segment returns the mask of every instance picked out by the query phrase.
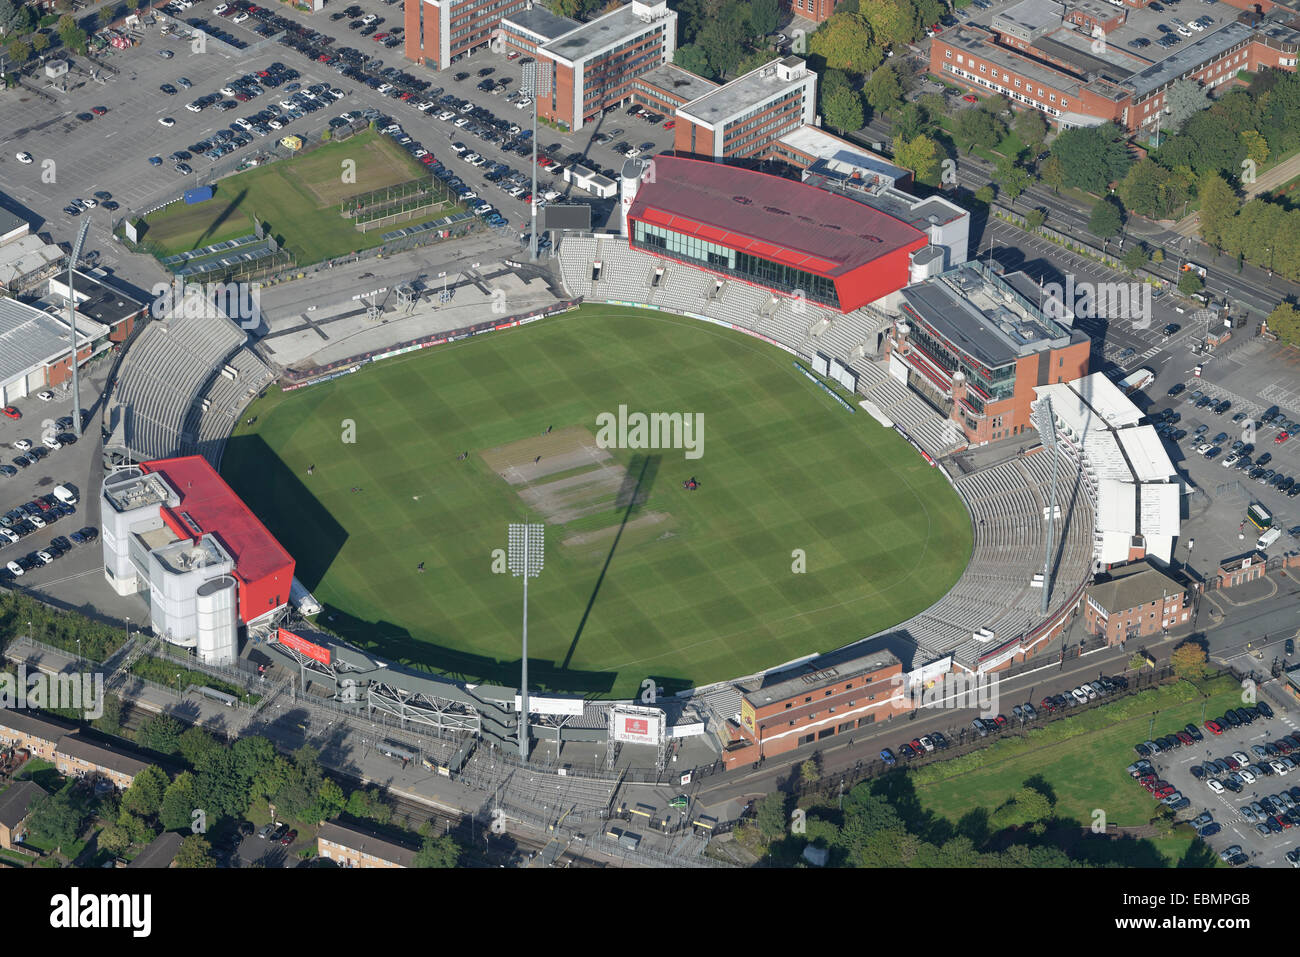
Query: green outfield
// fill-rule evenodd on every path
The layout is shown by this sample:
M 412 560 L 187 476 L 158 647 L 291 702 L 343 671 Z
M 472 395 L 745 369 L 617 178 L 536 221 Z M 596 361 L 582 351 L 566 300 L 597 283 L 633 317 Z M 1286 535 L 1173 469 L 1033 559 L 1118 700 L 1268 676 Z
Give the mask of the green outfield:
M 417 179 L 431 179 L 430 171 L 389 138 L 367 131 L 342 142 L 325 144 L 309 153 L 230 176 L 216 182 L 214 198 L 197 205 L 172 204 L 148 218 L 143 238 L 167 256 L 251 234 L 255 216 L 296 255 L 301 264 L 313 263 L 381 244 L 383 232 L 445 217 L 460 208 L 450 203 L 403 223 L 363 233 L 357 231 L 351 220 L 340 215 L 340 202 L 350 197 Z
M 494 571 L 494 550 L 505 548 L 507 522 L 546 522 L 545 569 L 529 588 L 530 685 L 544 690 L 634 696 L 648 676 L 671 688 L 722 680 L 837 647 L 903 621 L 943 596 L 964 569 L 972 549 L 969 515 L 945 479 L 893 431 L 838 406 L 793 367 L 791 356 L 748 337 L 688 319 L 618 307 L 587 307 L 564 316 L 383 361 L 353 375 L 291 393 L 273 392 L 250 408 L 225 449 L 222 473 L 296 558 L 300 576 L 326 607 L 320 622 L 388 658 L 474 680 L 518 683 L 521 581 Z M 604 449 L 597 416 L 635 411 L 702 413 L 698 459 L 680 449 Z M 682 488 L 694 476 L 699 490 Z

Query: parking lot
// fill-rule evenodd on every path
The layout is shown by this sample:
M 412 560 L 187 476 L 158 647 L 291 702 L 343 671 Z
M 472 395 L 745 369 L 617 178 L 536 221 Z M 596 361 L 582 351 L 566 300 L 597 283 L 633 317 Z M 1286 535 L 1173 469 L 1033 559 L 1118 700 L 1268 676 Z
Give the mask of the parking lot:
M 1205 717 L 1223 729 L 1216 735 L 1203 724 L 1196 729 L 1201 737 L 1149 756 L 1159 780 L 1164 781 L 1190 802 L 1178 812 L 1179 820 L 1193 820 L 1207 811 L 1220 829 L 1203 837 L 1217 854 L 1239 845 L 1244 855 L 1234 863 L 1251 863 L 1263 866 L 1298 866 L 1285 857 L 1300 845 L 1300 768 L 1276 770 L 1269 765 L 1283 757 L 1294 758 L 1297 750 L 1283 739 L 1296 733 L 1298 725 L 1289 714 L 1265 705 L 1274 717 L 1259 716 L 1249 724 L 1219 725 L 1217 714 Z M 1155 727 L 1156 734 L 1171 735 L 1184 729 Z M 1257 753 L 1270 745 L 1278 752 L 1273 755 Z M 1270 812 L 1264 801 L 1272 796 L 1277 800 Z M 1231 779 L 1238 791 L 1222 786 Z M 1274 824 L 1262 823 L 1265 818 L 1273 818 Z M 1259 809 L 1242 812 L 1254 804 Z M 1223 765 L 1209 765 L 1222 759 Z

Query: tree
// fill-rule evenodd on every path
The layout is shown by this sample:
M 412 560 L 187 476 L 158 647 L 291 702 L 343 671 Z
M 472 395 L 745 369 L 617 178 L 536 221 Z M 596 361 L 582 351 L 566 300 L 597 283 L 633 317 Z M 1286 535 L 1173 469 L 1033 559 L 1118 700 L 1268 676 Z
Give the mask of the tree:
M 818 780 L 821 775 L 816 759 L 811 758 L 804 761 L 800 766 L 800 777 L 806 783 L 812 783 Z
M 775 32 L 779 24 L 779 7 L 778 0 L 751 0 L 749 7 L 749 21 L 753 37 L 765 37 Z
M 979 109 L 966 109 L 959 113 L 955 126 L 955 138 L 959 144 L 965 146 L 968 152 L 972 152 L 976 146 L 991 149 L 1002 139 L 1005 129 L 998 119 L 986 111 Z
M 164 794 L 169 784 L 168 776 L 156 766 L 150 765 L 136 775 L 131 785 L 123 795 L 121 804 L 123 808 L 147 818 L 157 815 L 161 807 Z
M 211 854 L 211 846 L 205 837 L 199 834 L 192 834 L 183 838 L 175 860 L 176 868 L 200 869 L 216 868 L 216 863 Z
M 693 43 L 699 31 L 707 20 L 707 14 L 703 0 L 678 0 L 674 5 L 678 20 L 678 36 L 679 46 Z
M 907 0 L 860 0 L 859 13 L 869 25 L 876 42 L 885 47 L 903 45 L 915 39 L 915 28 L 910 14 L 913 12 Z
M 1026 786 L 1021 788 L 1010 800 L 996 810 L 990 818 L 990 827 L 996 830 L 1003 830 L 1045 820 L 1051 816 L 1053 811 L 1053 803 L 1046 795 L 1034 788 Z
M 1148 256 L 1146 248 L 1141 242 L 1133 244 L 1123 255 L 1121 262 L 1124 267 L 1130 274 L 1134 274 L 1148 263 Z
M 1207 655 L 1204 646 L 1194 641 L 1185 641 L 1174 649 L 1171 655 L 1171 666 L 1178 677 L 1188 679 L 1196 679 L 1203 678 L 1206 672 Z
M 985 205 L 991 205 L 995 196 L 995 190 L 992 184 L 985 184 L 977 189 L 974 195 L 976 201 Z
M 1253 161 L 1257 167 L 1262 165 L 1268 160 L 1270 153 L 1267 141 L 1258 131 L 1252 129 L 1244 131 L 1240 134 L 1246 149 L 1246 156 Z
M 1148 662 L 1144 653 L 1140 652 L 1135 652 L 1131 657 L 1128 664 L 1129 670 L 1138 671 L 1147 666 Z
M 1204 284 L 1200 276 L 1196 272 L 1188 270 L 1181 275 L 1178 282 L 1178 288 L 1180 292 L 1186 295 L 1191 296 L 1195 295 L 1203 289 Z
M 27 822 L 28 831 L 39 841 L 53 845 L 57 848 L 72 844 L 80 833 L 84 819 L 83 810 L 66 791 L 57 794 L 39 796 L 33 804 Z
M 1300 312 L 1293 303 L 1283 302 L 1276 307 L 1269 315 L 1266 320 L 1268 329 L 1278 335 L 1279 339 L 1292 345 L 1300 345 Z
M 893 133 L 896 142 L 903 140 L 910 140 L 924 133 L 930 124 L 923 109 L 919 104 L 912 102 L 905 102 L 896 113 L 893 124 Z
M 1089 232 L 1101 239 L 1108 239 L 1117 235 L 1122 227 L 1123 223 L 1123 217 L 1119 204 L 1110 197 L 1106 197 L 1095 204 L 1088 225 Z
M 26 6 L 21 3 L 16 3 L 11 0 L 0 0 L 0 36 L 21 36 L 30 30 L 31 24 L 29 12 Z
M 50 40 L 47 34 L 38 32 L 31 36 L 31 46 L 34 53 L 38 55 L 43 53 L 49 48 Z
M 909 140 L 895 141 L 894 160 L 898 165 L 913 171 L 915 180 L 926 185 L 937 186 L 941 162 L 938 145 L 935 140 L 923 134 L 919 134 Z
M 1026 225 L 1029 230 L 1033 231 L 1038 229 L 1044 224 L 1046 217 L 1045 211 L 1040 208 L 1035 208 L 1030 210 L 1026 217 Z
M 731 73 L 743 56 L 745 39 L 751 35 L 748 16 L 748 8 L 738 0 L 727 0 L 701 28 L 695 44 L 703 50 L 712 69 L 719 75 Z
M 885 64 L 875 70 L 864 86 L 863 97 L 874 113 L 885 115 L 891 114 L 903 104 L 903 89 L 896 70 L 890 64 Z
M 115 7 L 111 4 L 101 8 L 98 13 L 98 17 L 102 27 L 108 27 L 113 21 L 115 17 Z
M 224 748 L 207 731 L 199 727 L 190 727 L 179 736 L 178 747 L 182 756 L 191 767 L 198 768 L 207 754 L 215 750 Z
M 1031 177 L 1027 170 L 1011 159 L 1004 157 L 999 162 L 997 168 L 997 182 L 999 187 L 1009 198 L 1013 206 L 1016 200 L 1030 185 Z
M 25 40 L 19 39 L 14 39 L 8 44 L 7 49 L 9 58 L 19 65 L 24 64 L 31 56 L 32 51 L 30 46 Z
M 1218 250 L 1223 250 L 1229 226 L 1239 210 L 1239 202 L 1234 192 L 1221 175 L 1211 172 L 1202 177 L 1199 190 L 1200 208 L 1200 230 L 1203 240 Z
M 163 828 L 169 831 L 189 830 L 193 820 L 192 813 L 198 806 L 198 798 L 194 775 L 189 772 L 181 772 L 166 790 L 161 801 L 159 816 Z
M 823 113 L 825 122 L 843 134 L 847 130 L 858 130 L 864 125 L 864 116 L 861 97 L 849 88 L 842 87 L 834 90 L 823 99 Z
M 862 75 L 868 74 L 882 62 L 883 55 L 879 47 L 874 44 L 871 29 L 866 20 L 857 14 L 845 13 L 835 13 L 822 24 L 809 40 L 809 52 L 823 59 L 827 67 Z
M 1039 111 L 1034 109 L 1021 109 L 1016 115 L 1013 126 L 1015 131 L 1025 146 L 1031 160 L 1035 160 L 1042 151 L 1049 129 L 1047 121 Z
M 136 737 L 139 744 L 159 753 L 169 755 L 177 753 L 179 749 L 179 741 L 183 728 L 177 720 L 165 714 L 158 714 L 147 719 L 138 730 Z
M 132 841 L 127 831 L 115 822 L 110 822 L 101 829 L 97 839 L 98 846 L 102 849 L 116 855 L 120 855 L 132 846 Z
M 1071 129 L 1061 133 L 1054 142 L 1051 153 L 1062 161 L 1065 184 L 1081 188 L 1098 195 L 1105 193 L 1110 183 L 1123 178 L 1132 162 L 1128 152 L 1125 132 L 1112 122 L 1098 126 Z
M 1165 256 L 1163 249 L 1157 246 L 1152 252 L 1152 261 L 1158 264 L 1164 262 Z
M 147 845 L 156 835 L 156 830 L 145 817 L 124 808 L 120 811 L 117 820 L 117 825 L 133 844 Z
M 1053 153 L 1041 164 L 1039 172 L 1042 181 L 1053 189 L 1054 193 L 1059 194 L 1061 188 L 1065 183 L 1065 167 L 1059 156 Z
M 689 72 L 712 80 L 716 75 L 709 64 L 707 56 L 702 49 L 694 44 L 688 44 L 677 48 L 674 54 L 674 64 Z
M 1172 84 L 1166 94 L 1166 102 L 1168 117 L 1168 130 L 1173 131 L 1181 130 L 1187 120 L 1207 107 L 1209 103 L 1207 91 L 1195 79 L 1179 79 Z
M 769 793 L 759 800 L 755 807 L 755 823 L 764 841 L 770 843 L 785 836 L 787 832 L 786 796 L 778 791 Z
M 420 850 L 416 854 L 412 865 L 417 868 L 431 868 L 450 869 L 456 867 L 459 861 L 461 850 L 455 840 L 448 835 L 436 838 L 425 838 Z

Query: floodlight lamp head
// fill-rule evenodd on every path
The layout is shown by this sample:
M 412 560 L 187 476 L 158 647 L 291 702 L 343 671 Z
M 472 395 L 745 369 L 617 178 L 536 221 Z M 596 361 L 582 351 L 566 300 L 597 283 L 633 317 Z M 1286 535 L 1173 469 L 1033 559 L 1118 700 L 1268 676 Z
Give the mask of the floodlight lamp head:
M 513 576 L 538 577 L 544 565 L 544 524 L 510 524 L 508 528 L 508 567 Z

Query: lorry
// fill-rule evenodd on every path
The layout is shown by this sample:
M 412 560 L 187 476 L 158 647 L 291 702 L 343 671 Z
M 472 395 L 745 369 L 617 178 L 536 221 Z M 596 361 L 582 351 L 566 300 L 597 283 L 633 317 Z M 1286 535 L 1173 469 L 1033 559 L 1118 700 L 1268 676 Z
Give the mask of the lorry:
M 1207 269 L 1193 262 L 1187 261 L 1180 266 L 1180 272 L 1185 273 L 1191 272 L 1196 273 L 1202 279 L 1207 278 Z
M 1135 371 L 1118 382 L 1118 386 L 1126 395 L 1130 395 L 1153 382 L 1155 378 L 1155 374 L 1152 370 L 1143 368 Z
M 1277 527 L 1273 527 L 1263 533 L 1257 541 L 1256 548 L 1261 551 L 1266 549 L 1279 539 L 1283 530 Z

